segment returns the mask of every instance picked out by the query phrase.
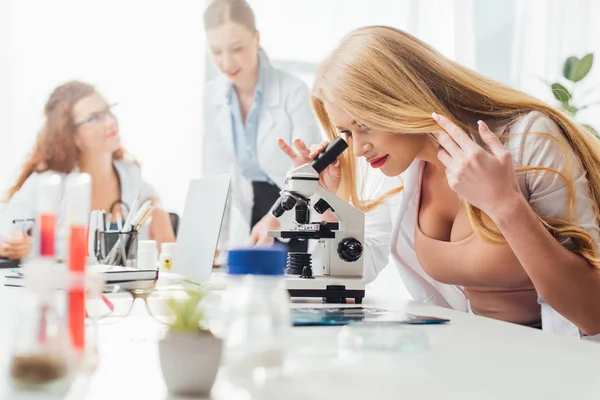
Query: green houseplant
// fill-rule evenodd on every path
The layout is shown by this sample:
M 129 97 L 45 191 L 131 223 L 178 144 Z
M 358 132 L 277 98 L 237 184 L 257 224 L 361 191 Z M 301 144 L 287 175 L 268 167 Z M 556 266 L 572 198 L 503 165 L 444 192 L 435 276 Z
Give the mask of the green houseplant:
M 205 296 L 205 292 L 198 287 L 185 289 L 186 297 L 182 299 L 170 297 L 167 302 L 173 318 L 165 335 L 159 342 L 159 355 L 164 379 L 170 393 L 185 395 L 204 395 L 209 393 L 213 385 L 221 362 L 222 346 L 222 340 L 214 335 L 206 328 L 201 303 Z
M 599 102 L 589 103 L 585 104 L 575 101 L 576 89 L 580 88 L 580 83 L 589 73 L 593 65 L 594 57 L 593 53 L 589 53 L 580 59 L 572 55 L 566 59 L 563 66 L 563 76 L 566 80 L 565 84 L 558 82 L 551 84 L 551 90 L 556 100 L 558 100 L 561 108 L 575 118 L 578 112 L 595 105 L 599 105 Z M 599 137 L 598 132 L 591 125 L 583 124 L 584 127 Z M 578 95 L 578 100 L 584 99 L 589 92 Z

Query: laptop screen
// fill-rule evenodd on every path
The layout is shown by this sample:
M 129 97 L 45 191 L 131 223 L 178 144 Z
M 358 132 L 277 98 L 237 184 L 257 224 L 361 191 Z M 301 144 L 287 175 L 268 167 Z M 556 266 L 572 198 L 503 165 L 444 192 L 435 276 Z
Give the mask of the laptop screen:
M 177 238 L 177 245 L 173 257 L 173 263 L 171 272 L 183 275 L 202 283 L 209 280 L 225 210 L 226 203 L 230 188 L 230 176 L 225 175 L 214 178 L 193 179 L 190 183 Z

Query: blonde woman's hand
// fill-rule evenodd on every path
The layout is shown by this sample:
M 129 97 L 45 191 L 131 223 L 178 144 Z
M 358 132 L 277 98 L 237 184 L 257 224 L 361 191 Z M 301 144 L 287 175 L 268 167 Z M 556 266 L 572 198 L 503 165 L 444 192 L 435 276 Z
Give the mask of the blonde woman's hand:
M 310 162 L 322 152 L 330 142 L 326 141 L 319 144 L 313 145 L 309 149 L 301 139 L 296 139 L 292 142 L 296 150 L 295 150 L 282 139 L 278 138 L 278 144 L 280 148 L 291 160 L 294 168 L 301 166 Z M 341 178 L 341 170 L 339 160 L 337 160 L 327 167 L 320 175 L 320 185 L 329 191 L 335 194 L 340 186 Z
M 446 167 L 445 173 L 450 188 L 469 203 L 480 209 L 494 220 L 498 216 L 514 204 L 513 200 L 520 198 L 522 194 L 519 188 L 510 153 L 496 136 L 483 121 L 479 121 L 479 132 L 483 140 L 492 152 L 488 152 L 471 139 L 465 132 L 446 117 L 433 114 L 434 119 L 444 131 L 438 135 L 438 139 L 441 146 L 438 152 L 438 158 Z
M 0 256 L 8 258 L 13 260 L 17 260 L 22 258 L 26 256 L 30 253 L 32 246 L 32 239 L 29 235 L 25 234 L 19 234 L 5 238 L 0 245 Z

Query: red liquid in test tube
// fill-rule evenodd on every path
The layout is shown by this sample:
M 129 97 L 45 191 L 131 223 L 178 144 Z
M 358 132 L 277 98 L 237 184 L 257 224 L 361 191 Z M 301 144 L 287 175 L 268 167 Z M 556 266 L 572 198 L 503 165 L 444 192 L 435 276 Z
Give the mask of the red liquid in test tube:
M 91 180 L 89 175 L 74 173 L 67 178 L 66 193 L 68 224 L 68 269 L 78 283 L 68 289 L 68 325 L 72 344 L 75 350 L 81 351 L 85 350 L 85 314 L 86 298 L 83 280 L 85 272 L 87 253 L 87 235 L 91 201 Z
M 56 255 L 55 238 L 57 219 L 56 213 L 59 208 L 60 188 L 60 176 L 53 174 L 44 177 L 39 181 L 38 192 L 38 198 L 36 211 L 37 231 L 37 239 L 39 247 L 39 254 L 41 258 L 51 262 Z M 39 339 L 40 343 L 47 343 L 46 328 L 47 324 L 46 317 L 47 307 L 43 306 L 39 329 Z M 42 264 L 42 268 L 47 267 Z
M 57 227 L 57 213 L 60 207 L 61 187 L 61 179 L 56 173 L 51 175 L 45 176 L 39 181 L 37 205 L 36 210 L 37 240 L 39 248 L 39 255 L 44 258 L 54 258 L 56 254 L 55 239 L 55 235 Z
M 55 238 L 56 226 L 57 218 L 55 214 L 46 213 L 38 215 L 39 220 L 40 232 L 40 255 L 43 257 L 54 257 L 56 253 L 55 252 Z
M 77 287 L 71 289 L 68 294 L 69 314 L 69 330 L 71 333 L 73 347 L 77 350 L 83 350 L 85 346 L 85 291 L 83 287 Z M 79 273 L 83 274 L 85 270 L 85 260 L 87 252 L 87 227 L 83 226 L 71 226 L 69 229 L 69 268 L 70 272 Z

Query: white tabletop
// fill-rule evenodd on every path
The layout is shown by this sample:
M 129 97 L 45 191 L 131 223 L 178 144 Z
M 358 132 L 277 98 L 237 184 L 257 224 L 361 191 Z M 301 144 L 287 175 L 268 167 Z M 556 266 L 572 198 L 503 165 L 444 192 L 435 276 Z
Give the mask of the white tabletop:
M 544 333 L 538 330 L 505 323 L 428 305 L 419 304 L 398 299 L 378 299 L 368 295 L 365 304 L 408 312 L 450 318 L 448 325 L 418 327 L 428 338 L 429 348 L 417 354 L 404 354 L 365 352 L 359 360 L 350 360 L 340 357 L 337 346 L 340 327 L 316 327 L 294 328 L 287 365 L 287 374 L 284 379 L 259 385 L 251 382 L 231 382 L 219 376 L 211 397 L 215 399 L 369 399 L 508 399 L 587 399 L 600 396 L 600 344 Z M 156 344 L 162 328 L 147 316 L 133 316 L 119 324 L 104 326 L 99 331 L 99 367 L 92 375 L 81 377 L 75 384 L 68 398 L 89 400 L 102 399 L 177 399 L 169 396 L 162 378 Z M 6 377 L 9 351 L 14 326 L 18 318 L 18 305 L 25 289 L 0 286 L 0 354 L 1 360 L 0 399 L 37 398 L 10 393 Z

